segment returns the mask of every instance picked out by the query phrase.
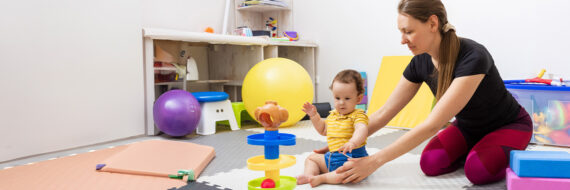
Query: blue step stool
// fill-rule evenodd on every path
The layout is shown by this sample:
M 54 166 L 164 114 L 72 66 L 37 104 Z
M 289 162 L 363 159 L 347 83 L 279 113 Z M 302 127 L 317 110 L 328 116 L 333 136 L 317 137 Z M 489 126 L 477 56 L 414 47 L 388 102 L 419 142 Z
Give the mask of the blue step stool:
M 228 120 L 231 130 L 239 130 L 234 114 L 231 102 L 228 99 L 228 94 L 224 92 L 196 92 L 191 94 L 197 99 L 200 104 L 201 108 L 201 117 L 197 128 L 196 133 L 202 135 L 208 135 L 215 134 L 216 130 L 216 121 L 223 121 Z
M 510 166 L 514 173 L 515 173 L 520 177 L 531 177 L 554 178 L 570 178 L 570 153 L 562 151 L 526 151 L 514 150 L 510 152 Z

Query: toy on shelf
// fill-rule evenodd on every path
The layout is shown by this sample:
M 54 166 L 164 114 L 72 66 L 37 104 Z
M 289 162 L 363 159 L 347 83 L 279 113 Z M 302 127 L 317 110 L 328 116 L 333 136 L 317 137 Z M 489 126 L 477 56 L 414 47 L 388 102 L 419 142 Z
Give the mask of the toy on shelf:
M 236 27 L 238 28 L 234 30 L 234 34 L 240 36 L 250 37 L 253 36 L 252 30 L 249 27 L 245 26 L 239 26 L 241 27 Z
M 284 37 L 288 38 L 291 41 L 298 41 L 299 39 L 298 33 L 294 31 L 286 31 L 284 32 L 283 33 Z
M 274 101 L 266 101 L 265 105 L 256 109 L 255 112 L 255 118 L 262 124 L 265 129 L 265 133 L 250 135 L 247 138 L 247 143 L 253 145 L 264 146 L 264 155 L 255 156 L 248 159 L 247 162 L 247 166 L 249 170 L 265 171 L 265 177 L 262 177 L 249 181 L 248 185 L 248 189 L 253 190 L 251 189 L 269 188 L 281 190 L 288 190 L 296 188 L 296 178 L 288 176 L 280 176 L 280 169 L 292 166 L 296 161 L 295 157 L 290 155 L 279 155 L 279 145 L 288 146 L 296 145 L 295 135 L 284 133 L 279 133 L 278 128 L 283 122 L 287 121 L 289 115 L 287 110 L 281 107 Z
M 266 21 L 266 25 L 268 31 L 269 29 L 271 33 L 270 36 L 271 37 L 277 37 L 277 20 L 272 18 L 273 17 L 269 17 L 269 20 Z
M 176 63 L 176 58 L 172 54 L 168 52 L 159 45 L 155 46 L 156 55 L 154 58 L 154 65 L 153 63 L 154 70 L 154 74 L 155 82 L 166 82 L 177 81 L 183 78 L 186 74 L 186 66 L 181 66 Z
M 212 27 L 208 27 L 203 31 L 209 33 L 214 33 L 214 29 Z

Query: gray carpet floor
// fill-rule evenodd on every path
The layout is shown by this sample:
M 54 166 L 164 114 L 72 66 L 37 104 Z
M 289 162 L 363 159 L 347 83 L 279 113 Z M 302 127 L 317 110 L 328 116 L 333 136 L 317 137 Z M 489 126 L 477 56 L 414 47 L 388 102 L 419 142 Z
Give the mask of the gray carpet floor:
M 215 148 L 216 156 L 212 161 L 205 169 L 197 181 L 189 183 L 185 186 L 172 189 L 245 189 L 247 181 L 241 182 L 243 186 L 226 187 L 229 185 L 217 184 L 221 181 L 208 181 L 200 180 L 200 178 L 213 179 L 220 174 L 235 172 L 246 168 L 246 160 L 253 156 L 263 154 L 263 147 L 248 145 L 246 138 L 248 135 L 255 134 L 259 131 L 259 126 L 254 123 L 248 123 L 243 126 L 241 130 L 231 131 L 228 126 L 219 125 L 217 128 L 217 134 L 206 136 L 192 134 L 181 138 L 173 138 L 163 134 L 156 136 L 147 136 L 137 137 L 68 150 L 41 155 L 30 157 L 8 162 L 0 163 L 0 168 L 11 167 L 56 158 L 67 156 L 71 154 L 78 154 L 100 149 L 141 141 L 153 139 L 162 139 L 189 142 L 211 146 Z M 461 168 L 452 175 L 436 177 L 437 182 L 426 183 L 426 179 L 422 179 L 426 186 L 418 185 L 415 186 L 406 183 L 414 183 L 414 181 L 426 177 L 421 175 L 410 178 L 408 182 L 404 183 L 400 186 L 392 184 L 391 188 L 402 189 L 506 189 L 505 182 L 503 181 L 491 184 L 480 186 L 473 185 L 457 179 L 457 175 L 464 175 Z M 312 150 L 324 147 L 327 144 L 321 140 L 313 140 L 305 138 L 297 138 L 295 146 L 280 146 L 280 154 L 297 155 L 308 155 Z M 369 138 L 367 148 L 371 148 L 380 149 L 388 145 L 408 131 L 390 129 L 394 131 L 389 133 L 377 136 L 373 136 Z M 405 180 L 406 176 L 406 170 L 418 169 L 418 165 L 405 164 L 400 166 L 395 162 L 390 168 L 383 171 L 394 171 Z M 420 155 L 427 142 L 425 142 L 408 153 L 408 157 L 412 157 Z M 367 189 L 382 189 L 371 182 L 375 179 L 366 179 L 362 183 L 370 185 L 361 185 Z M 359 186 L 342 185 L 334 186 L 329 185 L 319 189 L 351 188 L 358 188 Z M 546 149 L 542 146 L 532 145 L 529 149 L 542 150 Z M 303 164 L 303 158 L 297 158 L 297 164 Z M 263 176 L 249 176 L 248 179 L 252 179 Z M 298 186 L 299 189 L 307 189 L 307 186 Z M 295 131 L 293 126 L 289 131 Z M 307 125 L 306 121 L 303 125 Z M 565 148 L 561 150 L 569 150 Z M 445 178 L 449 178 L 448 182 Z

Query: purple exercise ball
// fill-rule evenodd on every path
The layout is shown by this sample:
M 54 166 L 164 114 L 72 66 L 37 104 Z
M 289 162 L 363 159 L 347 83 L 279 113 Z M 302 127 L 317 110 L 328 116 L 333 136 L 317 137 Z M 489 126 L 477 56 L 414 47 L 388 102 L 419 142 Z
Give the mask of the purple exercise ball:
M 201 110 L 200 105 L 196 98 L 189 92 L 182 90 L 171 90 L 161 95 L 155 102 L 153 110 L 154 121 L 159 129 L 163 132 L 173 137 L 184 136 L 192 133 L 196 130 L 201 114 Z

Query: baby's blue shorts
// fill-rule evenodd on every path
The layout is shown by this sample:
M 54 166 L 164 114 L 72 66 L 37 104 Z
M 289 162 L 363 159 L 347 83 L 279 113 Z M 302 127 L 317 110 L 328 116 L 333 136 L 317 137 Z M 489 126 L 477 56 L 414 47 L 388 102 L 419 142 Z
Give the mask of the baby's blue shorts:
M 325 164 L 326 164 L 329 171 L 330 172 L 334 171 L 339 167 L 343 165 L 348 159 L 347 157 L 338 151 L 334 151 L 336 152 L 329 152 L 325 153 L 324 158 L 325 156 Z M 357 158 L 369 156 L 365 148 L 365 146 L 363 146 L 357 149 L 353 149 L 352 152 L 348 153 L 348 152 L 345 154 L 353 158 Z

